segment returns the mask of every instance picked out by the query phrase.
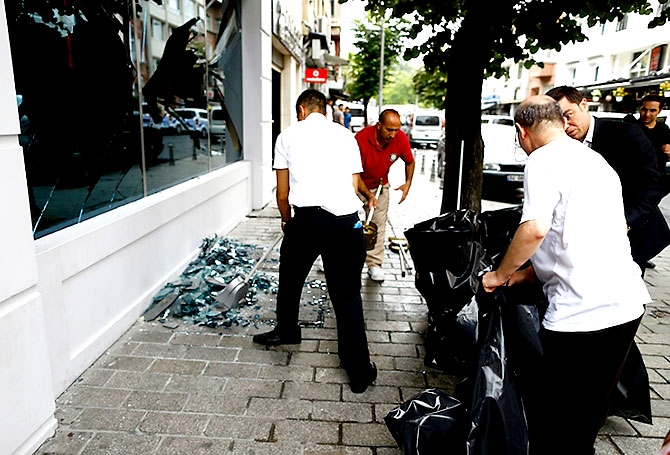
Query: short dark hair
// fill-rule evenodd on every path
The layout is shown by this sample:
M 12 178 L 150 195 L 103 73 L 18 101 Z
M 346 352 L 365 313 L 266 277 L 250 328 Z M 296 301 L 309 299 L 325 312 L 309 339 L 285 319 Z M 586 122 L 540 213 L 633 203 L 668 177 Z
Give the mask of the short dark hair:
M 558 124 L 562 125 L 563 121 L 563 113 L 558 101 L 545 98 L 536 100 L 534 97 L 532 102 L 525 102 L 521 103 L 515 112 L 514 117 L 514 121 L 519 125 L 533 129 L 537 124 L 545 122 Z
M 560 87 L 555 87 L 545 93 L 555 100 L 559 101 L 565 97 L 570 103 L 579 104 L 584 98 L 581 92 L 574 87 L 566 86 L 558 86 Z
M 394 109 L 390 109 L 390 108 L 382 111 L 379 115 L 379 122 L 383 124 L 384 121 L 389 114 L 394 114 L 400 118 L 400 114 Z
M 326 115 L 326 98 L 324 94 L 316 90 L 312 89 L 307 89 L 300 94 L 296 102 L 296 111 L 299 111 L 298 107 L 302 105 L 306 109 L 308 113 L 317 112 Z
M 647 94 L 649 95 L 645 95 L 641 100 L 641 103 L 644 103 L 646 101 L 654 102 L 658 102 L 660 107 L 658 108 L 663 109 L 665 102 L 665 98 L 656 94 Z

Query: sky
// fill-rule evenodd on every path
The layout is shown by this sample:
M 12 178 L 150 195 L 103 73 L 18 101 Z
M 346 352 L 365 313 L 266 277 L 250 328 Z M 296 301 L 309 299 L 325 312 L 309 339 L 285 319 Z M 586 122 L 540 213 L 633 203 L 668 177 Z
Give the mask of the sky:
M 341 25 L 341 31 L 340 38 L 341 48 L 340 53 L 342 58 L 347 58 L 348 54 L 354 51 L 353 40 L 354 42 L 353 22 L 354 20 L 363 18 L 365 15 L 365 6 L 368 2 L 364 0 L 348 0 L 347 2 L 341 5 L 341 15 L 340 19 Z

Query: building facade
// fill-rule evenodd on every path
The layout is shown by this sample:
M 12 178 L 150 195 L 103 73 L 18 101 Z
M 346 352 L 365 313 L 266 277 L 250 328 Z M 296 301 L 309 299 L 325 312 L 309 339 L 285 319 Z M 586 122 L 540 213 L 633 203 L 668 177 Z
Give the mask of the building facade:
M 279 131 L 296 121 L 293 104 L 300 91 L 309 85 L 303 79 L 314 26 L 326 27 L 328 48 L 336 49 L 338 4 L 335 0 L 308 1 L 216 0 L 118 0 L 47 2 L 0 2 L 0 155 L 3 223 L 0 298 L 0 340 L 4 347 L 0 360 L 0 454 L 31 454 L 56 428 L 54 400 L 143 314 L 164 284 L 178 276 L 199 251 L 203 238 L 227 233 L 252 210 L 264 207 L 274 196 L 275 178 L 272 168 L 272 143 Z M 331 73 L 341 61 L 325 62 L 334 51 L 321 50 L 313 55 Z
M 544 69 L 537 66 L 527 69 L 521 63 L 507 62 L 510 77 L 502 79 L 489 79 L 484 81 L 483 96 L 497 96 L 499 102 L 492 106 L 486 106 L 489 112 L 513 114 L 515 107 L 527 96 L 545 92 L 554 86 L 569 85 L 579 88 L 589 101 L 590 110 L 599 111 L 624 112 L 635 108 L 644 94 L 662 92 L 660 84 L 665 81 L 670 81 L 670 24 L 648 29 L 649 22 L 662 11 L 670 7 L 668 3 L 662 4 L 655 0 L 649 0 L 653 13 L 649 15 L 627 14 L 623 19 L 588 27 L 584 21 L 583 29 L 588 39 L 583 42 L 565 44 L 560 52 L 542 51 L 536 55 L 536 60 L 544 62 Z M 618 97 L 619 93 L 629 96 Z

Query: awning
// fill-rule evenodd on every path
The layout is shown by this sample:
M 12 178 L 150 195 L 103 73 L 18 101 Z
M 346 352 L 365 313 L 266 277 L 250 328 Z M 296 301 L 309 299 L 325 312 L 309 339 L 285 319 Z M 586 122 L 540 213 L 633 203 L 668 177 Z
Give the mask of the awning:
M 327 64 L 346 66 L 349 65 L 349 61 L 338 56 L 332 55 L 328 53 L 326 53 L 322 55 L 324 59 Z

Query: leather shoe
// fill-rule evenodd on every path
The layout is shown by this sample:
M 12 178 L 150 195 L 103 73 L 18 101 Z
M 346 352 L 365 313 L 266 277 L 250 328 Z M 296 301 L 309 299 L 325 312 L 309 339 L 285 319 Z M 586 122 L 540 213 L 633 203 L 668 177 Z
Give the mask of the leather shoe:
M 376 366 L 374 362 L 370 362 L 370 367 L 366 374 L 364 375 L 364 379 L 360 382 L 351 382 L 350 385 L 351 391 L 356 394 L 364 393 L 369 385 L 370 386 L 377 378 L 377 370 Z
M 276 328 L 271 331 L 259 334 L 253 336 L 253 342 L 267 346 L 275 346 L 285 344 L 301 344 L 301 334 L 299 329 L 289 334 L 283 332 Z

